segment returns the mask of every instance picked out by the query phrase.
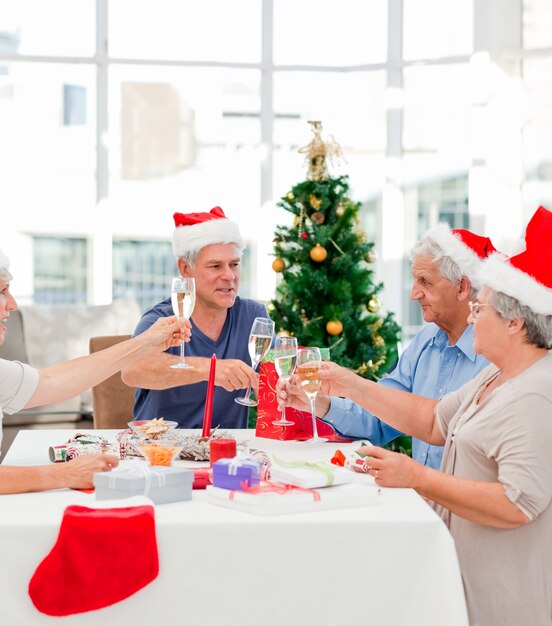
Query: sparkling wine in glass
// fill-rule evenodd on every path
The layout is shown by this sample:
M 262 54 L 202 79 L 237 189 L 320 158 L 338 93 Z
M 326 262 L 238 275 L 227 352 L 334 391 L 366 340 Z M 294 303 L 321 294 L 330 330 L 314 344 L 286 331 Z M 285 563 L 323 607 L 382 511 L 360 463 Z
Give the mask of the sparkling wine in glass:
M 297 371 L 302 387 L 310 402 L 313 428 L 313 436 L 307 443 L 321 443 L 328 440 L 318 436 L 316 420 L 315 405 L 316 396 L 321 387 L 320 371 L 321 363 L 321 356 L 319 348 L 303 348 L 298 351 L 297 364 Z
M 271 319 L 257 317 L 253 322 L 249 338 L 248 349 L 251 360 L 253 370 L 255 370 L 262 359 L 270 347 L 274 333 L 274 323 Z M 257 402 L 250 398 L 251 386 L 248 386 L 244 397 L 235 398 L 235 402 L 247 406 L 256 406 Z
M 172 279 L 171 300 L 174 315 L 180 319 L 189 320 L 193 312 L 195 304 L 195 279 L 187 277 L 176 277 Z M 182 342 L 180 348 L 180 357 L 178 362 L 170 366 L 171 368 L 182 369 L 192 368 L 193 367 L 185 362 L 184 351 L 184 342 Z
M 281 336 L 283 337 L 276 337 L 275 343 L 274 356 L 275 368 L 280 379 L 288 382 L 295 371 L 297 360 L 297 339 L 294 337 Z M 273 425 L 282 426 L 294 425 L 294 422 L 286 419 L 286 407 L 283 405 L 281 418 L 272 422 Z

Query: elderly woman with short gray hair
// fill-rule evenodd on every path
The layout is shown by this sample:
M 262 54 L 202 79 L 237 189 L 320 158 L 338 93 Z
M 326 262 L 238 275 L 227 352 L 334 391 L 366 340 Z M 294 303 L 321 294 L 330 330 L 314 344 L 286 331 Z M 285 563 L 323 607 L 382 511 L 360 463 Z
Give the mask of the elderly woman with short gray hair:
M 24 408 L 30 408 L 60 401 L 77 395 L 100 382 L 134 361 L 144 358 L 157 351 L 163 351 L 189 338 L 189 323 L 185 324 L 173 316 L 160 320 L 140 336 L 93 354 L 38 370 L 24 363 L 0 359 L 0 445 L 2 438 L 1 424 L 3 412 L 14 413 Z M 107 471 L 118 464 L 118 457 L 104 454 L 94 454 L 75 459 L 68 463 L 29 467 L 0 466 L 0 494 L 27 492 L 67 487 L 76 488 L 92 488 L 93 473 Z M 6 329 L 3 323 L 18 306 L 10 291 L 11 276 L 8 258 L 0 251 L 0 345 L 4 340 Z
M 366 454 L 365 468 L 382 487 L 412 487 L 430 501 L 448 526 L 456 544 L 465 588 L 471 626 L 550 626 L 552 613 L 552 355 L 549 350 L 552 341 L 552 213 L 540 206 L 527 227 L 525 251 L 509 259 L 494 255 L 484 262 L 480 278 L 484 286 L 470 306 L 469 321 L 474 327 L 474 351 L 487 357 L 491 364 L 472 381 L 438 401 L 377 386 L 334 364 L 329 364 L 321 372 L 324 393 L 347 396 L 380 416 L 391 425 L 430 443 L 446 445 L 440 471 L 425 467 L 406 456 L 376 447 L 363 447 Z

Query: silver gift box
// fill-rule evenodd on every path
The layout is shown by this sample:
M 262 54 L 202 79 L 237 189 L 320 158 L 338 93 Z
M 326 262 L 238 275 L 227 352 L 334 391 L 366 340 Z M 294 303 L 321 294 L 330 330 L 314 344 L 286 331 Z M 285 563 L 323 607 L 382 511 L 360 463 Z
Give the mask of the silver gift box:
M 97 500 L 117 499 L 139 495 L 144 495 L 148 497 L 156 504 L 190 500 L 192 496 L 192 487 L 194 475 L 192 470 L 170 467 L 148 467 L 146 472 L 116 471 L 96 473 L 93 480 Z

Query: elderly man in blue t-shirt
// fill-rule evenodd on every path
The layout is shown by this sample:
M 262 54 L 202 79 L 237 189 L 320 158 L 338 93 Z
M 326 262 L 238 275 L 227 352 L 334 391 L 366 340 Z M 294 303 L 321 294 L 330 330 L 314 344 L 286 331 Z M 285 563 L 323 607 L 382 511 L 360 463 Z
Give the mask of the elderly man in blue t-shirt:
M 237 297 L 244 243 L 236 224 L 228 220 L 219 206 L 206 213 L 174 214 L 175 230 L 173 236 L 173 247 L 181 277 L 194 277 L 196 286 L 196 299 L 191 319 L 192 335 L 190 342 L 186 344 L 186 362 L 194 367 L 190 369 L 176 369 L 169 367 L 178 361 L 179 348 L 174 348 L 124 369 L 121 376 L 126 384 L 136 387 L 134 413 L 135 419 L 150 419 L 158 417 L 176 421 L 182 428 L 201 428 L 202 424 L 211 357 L 213 353 L 217 356 L 213 412 L 213 427 L 219 425 L 225 428 L 247 428 L 247 408 L 233 401 L 248 385 L 257 386 L 257 376 L 249 364 L 248 341 L 251 327 L 255 317 L 268 317 L 266 308 L 257 302 Z M 160 317 L 174 315 L 169 297 L 144 314 L 134 333 L 141 334 Z
M 476 275 L 481 261 L 496 250 L 489 239 L 476 235 L 466 230 L 451 230 L 446 224 L 441 224 L 429 231 L 414 247 L 412 253 L 412 266 L 413 284 L 410 297 L 420 304 L 425 322 L 430 323 L 417 334 L 401 356 L 395 369 L 377 382 L 382 385 L 428 397 L 438 398 L 459 388 L 488 365 L 488 361 L 473 351 L 473 326 L 467 324 L 470 301 L 479 287 Z M 333 426 L 336 431 L 344 436 L 369 439 L 374 445 L 383 445 L 402 434 L 347 398 L 318 397 L 316 408 L 317 416 Z M 444 448 L 413 439 L 412 457 L 423 465 L 439 469 Z M 305 410 L 304 396 L 298 386 L 291 386 L 287 404 Z M 279 384 L 280 403 L 285 402 L 288 394 Z

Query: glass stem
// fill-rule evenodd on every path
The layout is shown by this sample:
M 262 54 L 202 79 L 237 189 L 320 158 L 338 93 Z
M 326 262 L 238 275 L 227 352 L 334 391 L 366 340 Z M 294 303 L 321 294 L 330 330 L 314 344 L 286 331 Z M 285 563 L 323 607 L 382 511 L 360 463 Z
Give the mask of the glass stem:
M 244 400 L 246 400 L 250 399 L 251 391 L 251 385 L 249 385 L 244 396 Z M 259 363 L 259 361 L 255 361 L 257 362 L 252 362 L 252 367 L 253 371 L 256 371 L 256 369 Z
M 282 408 L 282 421 L 286 421 L 286 404 L 284 404 Z M 288 377 L 282 377 L 282 379 L 287 385 L 287 382 L 291 379 Z
M 185 346 L 184 342 L 182 342 L 180 348 L 180 364 L 184 364 L 185 362 L 184 354 Z

